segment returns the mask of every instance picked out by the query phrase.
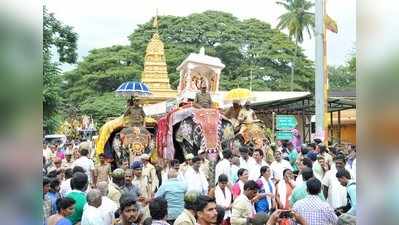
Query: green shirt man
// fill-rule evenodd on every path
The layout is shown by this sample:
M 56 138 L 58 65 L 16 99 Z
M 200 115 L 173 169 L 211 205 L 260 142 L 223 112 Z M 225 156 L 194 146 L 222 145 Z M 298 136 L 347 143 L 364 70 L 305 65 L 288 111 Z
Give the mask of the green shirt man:
M 303 182 L 295 187 L 293 191 L 290 199 L 289 200 L 290 205 L 293 206 L 295 202 L 299 201 L 300 200 L 305 198 L 308 194 L 307 189 L 306 182 Z M 325 201 L 325 199 L 321 191 L 318 196 L 319 196 L 321 200 Z
M 289 153 L 288 155 L 289 161 L 293 170 L 293 172 L 298 171 L 298 167 L 296 162 L 298 158 L 298 153 L 293 147 L 290 151 L 289 149 Z
M 71 222 L 73 224 L 80 222 L 82 217 L 84 205 L 86 204 L 86 193 L 81 191 L 75 190 L 73 190 L 66 196 L 75 200 L 75 209 L 73 214 L 67 217 Z

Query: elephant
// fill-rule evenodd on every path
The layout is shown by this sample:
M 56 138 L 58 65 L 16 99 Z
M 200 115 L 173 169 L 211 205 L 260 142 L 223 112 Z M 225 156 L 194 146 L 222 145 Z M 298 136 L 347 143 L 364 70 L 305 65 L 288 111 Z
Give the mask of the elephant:
M 174 158 L 179 160 L 180 162 L 184 161 L 186 155 L 191 153 L 196 157 L 201 149 L 207 152 L 207 156 L 210 164 L 209 167 L 209 172 L 208 176 L 210 181 L 210 185 L 214 185 L 213 182 L 215 180 L 214 175 L 214 171 L 216 164 L 217 157 L 224 149 L 231 149 L 232 142 L 234 138 L 234 129 L 232 123 L 226 118 L 221 115 L 220 112 L 217 112 L 219 120 L 212 121 L 208 121 L 208 125 L 217 127 L 212 127 L 218 129 L 215 135 L 207 126 L 204 130 L 205 123 L 201 125 L 201 121 L 193 115 L 186 118 L 173 126 L 173 142 L 175 150 L 174 154 Z
M 198 151 L 202 149 L 207 150 L 205 145 L 203 144 L 205 137 L 201 131 L 201 126 L 195 123 L 192 117 L 188 117 L 179 123 L 174 126 L 174 142 L 176 151 L 175 152 L 175 158 L 179 159 L 179 161 L 184 161 L 184 157 L 188 154 L 198 155 Z M 218 131 L 218 140 L 220 144 L 219 148 L 215 151 L 209 152 L 208 150 L 209 160 L 216 160 L 216 154 L 225 149 L 229 148 L 234 137 L 233 127 L 230 121 L 226 119 L 222 119 L 220 128 Z
M 149 130 L 144 127 L 123 127 L 125 128 L 115 130 L 111 135 L 106 144 L 105 149 L 105 153 L 108 157 L 113 159 L 112 164 L 112 168 L 118 168 L 123 166 L 123 162 L 129 161 L 129 164 L 136 160 L 139 160 L 140 155 L 145 153 L 151 155 L 155 145 L 153 135 Z
M 266 145 L 270 144 L 270 139 L 266 134 L 265 130 L 265 125 L 260 121 L 256 121 L 256 122 L 245 124 L 240 125 L 243 126 L 239 133 L 236 134 L 236 138 L 235 138 L 240 144 L 241 145 L 245 145 L 253 147 L 255 149 L 262 149 L 263 146 Z
M 235 129 L 232 122 L 217 111 L 216 115 L 220 118 L 220 121 L 214 117 L 210 116 L 208 120 L 208 124 L 201 125 L 194 113 L 190 114 L 173 126 L 173 134 L 174 146 L 176 150 L 174 157 L 182 161 L 184 161 L 185 156 L 190 153 L 197 155 L 200 149 L 207 151 L 211 161 L 216 160 L 217 153 L 225 149 L 231 150 L 234 155 L 239 155 L 239 147 L 246 145 L 255 148 L 262 148 L 262 146 L 271 142 L 265 133 L 265 127 L 263 123 L 259 121 L 248 124 L 242 124 L 243 129 Z M 209 125 L 212 126 L 218 123 L 218 133 L 217 131 L 218 144 L 217 148 L 210 149 L 204 143 L 209 137 L 205 137 L 201 127 Z M 201 112 L 202 110 L 196 110 Z

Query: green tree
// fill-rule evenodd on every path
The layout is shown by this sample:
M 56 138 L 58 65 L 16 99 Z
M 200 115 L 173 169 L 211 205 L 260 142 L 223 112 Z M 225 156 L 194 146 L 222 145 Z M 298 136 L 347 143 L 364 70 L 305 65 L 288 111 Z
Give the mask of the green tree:
M 330 89 L 333 90 L 341 91 L 346 90 L 354 90 L 356 87 L 356 57 L 355 55 L 351 55 L 350 57 L 344 65 L 338 66 L 330 66 L 329 69 L 329 81 Z
M 43 125 L 44 133 L 53 133 L 57 125 L 57 121 L 59 108 L 59 104 L 61 100 L 60 95 L 60 84 L 61 80 L 60 75 L 59 63 L 75 63 L 77 58 L 76 48 L 77 49 L 76 41 L 77 42 L 78 35 L 74 32 L 72 27 L 62 24 L 52 13 L 48 13 L 46 8 L 43 6 Z M 58 53 L 58 59 L 54 58 L 52 51 L 55 47 Z
M 143 56 L 136 55 L 134 50 L 126 46 L 122 46 L 121 45 L 104 48 L 91 50 L 88 55 L 83 61 L 79 63 L 77 68 L 64 74 L 63 95 L 67 101 L 77 105 L 89 97 L 102 95 L 103 93 L 112 92 L 121 84 L 126 81 L 140 79 L 140 74 L 142 70 Z
M 190 53 L 198 52 L 201 47 L 205 47 L 206 54 L 220 58 L 226 66 L 222 72 L 220 90 L 227 90 L 238 87 L 249 88 L 251 70 L 253 75 L 252 85 L 253 91 L 274 90 L 289 90 L 289 80 L 290 68 L 289 63 L 294 56 L 297 48 L 297 76 L 295 90 L 313 90 L 313 64 L 304 54 L 302 49 L 295 44 L 288 36 L 277 29 L 272 28 L 269 24 L 256 19 L 240 20 L 229 13 L 214 11 L 208 11 L 201 13 L 196 13 L 185 17 L 169 16 L 159 16 L 159 26 L 158 30 L 165 47 L 166 63 L 172 88 L 176 88 L 179 81 L 179 74 L 176 69 Z M 146 23 L 139 25 L 129 37 L 130 46 L 115 46 L 99 49 L 94 49 L 79 63 L 77 68 L 64 74 L 63 96 L 65 96 L 66 103 L 73 104 L 64 111 L 76 108 L 81 112 L 90 113 L 93 118 L 103 120 L 104 115 L 110 115 L 110 113 L 101 114 L 101 111 L 87 110 L 99 107 L 101 101 L 109 104 L 108 98 L 101 97 L 111 93 L 122 83 L 129 80 L 139 80 L 143 67 L 146 46 L 155 31 L 151 20 Z M 96 96 L 101 98 L 94 103 Z M 83 111 L 82 102 L 85 102 Z
M 173 88 L 177 86 L 178 76 L 176 68 L 190 53 L 199 51 L 200 47 L 204 47 L 208 55 L 219 57 L 226 66 L 222 72 L 221 81 L 221 90 L 226 90 L 239 86 L 249 88 L 249 81 L 250 71 L 253 70 L 253 90 L 288 90 L 289 74 L 290 68 L 289 64 L 297 51 L 298 72 L 295 90 L 313 90 L 313 64 L 304 56 L 302 48 L 298 47 L 283 33 L 276 29 L 271 28 L 270 24 L 254 19 L 250 19 L 241 21 L 229 13 L 214 11 L 204 11 L 206 12 L 192 14 L 186 17 L 165 16 L 159 17 L 160 24 L 159 29 L 160 35 L 165 44 L 166 57 L 168 66 L 168 71 Z M 150 20 L 146 23 L 141 25 L 129 36 L 132 48 L 142 52 L 144 56 L 144 50 L 154 31 Z
M 304 33 L 305 29 L 311 39 L 311 30 L 314 25 L 314 13 L 308 11 L 313 7 L 313 3 L 307 0 L 285 0 L 283 1 L 278 1 L 277 4 L 281 5 L 288 11 L 279 17 L 279 22 L 277 26 L 278 29 L 288 29 L 289 37 L 294 39 L 298 49 L 298 44 L 303 42 L 304 38 L 303 32 Z M 294 88 L 293 86 L 294 84 L 294 73 L 295 67 L 297 63 L 297 52 L 296 50 L 295 58 L 292 62 L 291 81 L 291 92 Z
M 99 96 L 90 97 L 83 101 L 80 106 L 81 113 L 85 115 L 91 115 L 94 119 L 95 117 L 97 125 L 101 125 L 105 123 L 108 117 L 118 117 L 123 113 L 125 109 L 126 103 L 125 99 L 121 97 L 109 92 Z

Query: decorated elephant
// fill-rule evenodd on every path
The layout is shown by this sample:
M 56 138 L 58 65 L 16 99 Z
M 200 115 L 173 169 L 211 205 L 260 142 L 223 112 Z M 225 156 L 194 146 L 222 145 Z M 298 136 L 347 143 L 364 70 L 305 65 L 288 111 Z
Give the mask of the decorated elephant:
M 214 181 L 214 170 L 217 157 L 223 149 L 229 149 L 229 148 L 234 137 L 234 130 L 231 122 L 222 115 L 218 109 L 207 109 L 203 108 L 199 109 L 191 107 L 190 108 L 180 109 L 170 113 L 158 122 L 157 139 L 158 155 L 165 159 L 177 159 L 181 162 L 185 160 L 185 156 L 190 153 L 196 156 L 200 150 L 204 150 L 207 154 L 210 164 L 209 166 L 210 170 L 208 175 L 210 181 Z
M 243 124 L 242 124 L 240 130 L 236 136 L 236 140 L 239 140 L 240 144 L 243 145 L 249 145 L 256 149 L 257 148 L 262 149 L 265 144 L 269 144 L 270 143 L 270 139 L 266 134 L 266 130 L 265 126 L 260 120 L 251 123 Z
M 243 107 L 236 101 L 234 101 L 232 106 L 225 112 L 225 116 L 230 120 L 234 127 L 235 136 L 234 140 L 233 149 L 233 154 L 238 154 L 237 148 L 244 145 L 248 146 L 252 146 L 254 148 L 262 149 L 266 145 L 270 143 L 270 138 L 266 134 L 266 128 L 263 122 L 257 118 L 255 111 L 250 108 L 250 103 L 247 101 Z
M 119 117 L 115 119 L 108 122 L 100 129 L 100 133 L 98 141 L 97 140 L 96 151 L 97 155 L 101 153 L 105 154 L 107 158 L 111 160 L 111 164 L 114 168 L 122 166 L 123 162 L 127 161 L 130 163 L 135 160 L 139 158 L 141 154 L 145 153 L 147 154 L 151 154 L 154 147 L 154 139 L 152 133 L 145 127 L 129 126 L 125 127 L 124 119 L 123 117 Z
M 175 157 L 180 159 L 184 159 L 183 157 L 188 154 L 198 155 L 198 151 L 203 150 L 208 153 L 208 159 L 214 162 L 217 158 L 217 155 L 223 150 L 229 148 L 234 137 L 234 132 L 232 124 L 228 120 L 221 118 L 219 122 L 215 121 L 213 122 L 218 126 L 213 133 L 207 126 L 204 130 L 200 123 L 196 122 L 194 117 L 188 117 L 176 125 L 174 134 L 175 148 L 181 150 L 176 150 Z
M 117 156 L 118 161 L 124 161 L 128 160 L 131 164 L 134 161 L 139 160 L 141 155 L 144 153 L 150 154 L 153 148 L 154 144 L 153 140 L 152 135 L 145 127 L 127 127 L 122 129 L 119 133 L 119 140 L 113 140 L 120 143 L 119 152 L 120 152 Z M 117 153 L 118 154 L 118 152 L 114 151 Z

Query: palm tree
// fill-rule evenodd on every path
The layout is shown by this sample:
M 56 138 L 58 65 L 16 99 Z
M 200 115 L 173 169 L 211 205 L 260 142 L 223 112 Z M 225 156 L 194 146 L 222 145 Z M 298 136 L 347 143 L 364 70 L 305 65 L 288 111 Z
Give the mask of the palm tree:
M 306 29 L 310 39 L 311 37 L 311 31 L 314 26 L 314 13 L 308 11 L 313 7 L 314 4 L 307 0 L 285 0 L 276 2 L 279 5 L 283 6 L 287 11 L 286 13 L 282 14 L 279 18 L 279 22 L 277 28 L 281 30 L 283 29 L 287 29 L 289 33 L 289 37 L 294 39 L 296 44 L 295 59 L 297 58 L 298 47 L 298 43 L 302 43 L 304 39 L 304 35 L 303 34 Z M 294 71 L 294 59 L 291 68 L 291 91 L 293 91 Z

